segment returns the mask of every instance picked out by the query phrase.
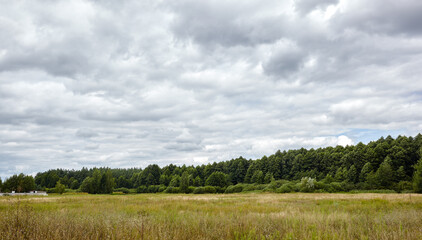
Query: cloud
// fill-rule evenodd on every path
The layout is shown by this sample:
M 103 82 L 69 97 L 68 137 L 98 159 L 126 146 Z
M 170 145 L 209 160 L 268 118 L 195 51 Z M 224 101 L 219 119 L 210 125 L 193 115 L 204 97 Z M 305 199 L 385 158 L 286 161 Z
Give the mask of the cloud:
M 235 1 L 218 2 L 214 1 L 197 2 L 197 1 L 188 0 L 186 1 L 178 1 L 169 5 L 175 14 L 175 19 L 172 29 L 177 37 L 191 39 L 204 46 L 211 46 L 220 45 L 226 47 L 230 47 L 242 45 L 251 46 L 258 44 L 274 42 L 283 35 L 283 28 L 287 20 L 281 13 L 271 7 L 278 8 L 284 7 L 283 5 L 274 1 L 265 1 L 260 3 L 252 1 L 243 3 L 240 5 Z
M 282 150 L 304 147 L 310 148 L 366 142 L 387 135 L 416 135 L 421 129 L 422 88 L 419 77 L 422 73 L 422 38 L 419 24 L 421 4 L 416 1 L 336 1 L 332 0 L 292 1 L 250 1 L 240 4 L 236 1 L 204 1 L 179 0 L 175 1 L 127 1 L 120 3 L 109 1 L 82 1 L 60 2 L 21 1 L 3 5 L 0 11 L 0 175 L 4 177 L 21 171 L 32 173 L 53 168 L 75 168 L 99 166 L 122 167 L 144 167 L 150 164 L 198 164 L 231 159 L 236 157 L 257 158 Z
M 338 0 L 295 0 L 294 2 L 295 6 L 295 10 L 299 12 L 301 15 L 306 14 L 316 9 L 325 8 L 329 6 L 330 5 L 337 4 L 338 2 Z
M 422 28 L 419 23 L 422 21 L 422 18 L 420 13 L 422 9 L 422 3 L 414 0 L 408 0 L 399 2 L 390 0 L 386 1 L 378 0 L 369 2 L 368 1 L 357 1 L 343 1 L 341 2 L 339 11 L 335 14 L 333 23 L 340 29 L 341 28 L 345 30 L 350 29 L 355 29 L 360 31 L 364 31 L 370 34 L 401 34 L 411 36 L 420 35 L 422 32 Z
M 299 49 L 296 45 L 291 43 L 288 43 L 283 46 L 273 52 L 267 61 L 263 65 L 263 69 L 266 74 L 270 75 L 274 75 L 283 78 L 287 78 L 292 74 L 298 71 L 303 65 L 305 63 L 306 53 Z

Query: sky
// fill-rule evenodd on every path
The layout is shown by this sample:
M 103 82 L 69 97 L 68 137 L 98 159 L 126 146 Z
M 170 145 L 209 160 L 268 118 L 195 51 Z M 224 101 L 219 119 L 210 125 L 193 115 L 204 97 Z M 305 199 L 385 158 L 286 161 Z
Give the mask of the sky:
M 113 168 L 146 167 L 150 164 L 196 165 L 228 160 L 241 156 L 252 160 L 282 150 L 356 144 L 361 141 L 365 143 L 389 135 L 416 136 L 422 128 L 422 1 L 416 0 L 290 0 L 251 0 L 247 1 L 185 0 L 66 1 L 0 0 L 0 160 L 0 177 L 4 178 L 17 173 L 33 174 L 55 168 L 78 169 L 83 167 L 106 166 Z

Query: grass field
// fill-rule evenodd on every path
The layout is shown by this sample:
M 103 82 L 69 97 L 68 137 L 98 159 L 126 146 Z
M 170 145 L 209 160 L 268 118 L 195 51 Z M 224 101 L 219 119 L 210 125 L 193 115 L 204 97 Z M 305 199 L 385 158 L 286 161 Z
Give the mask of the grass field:
M 358 194 L 305 194 L 301 193 L 285 194 L 250 193 L 246 194 L 205 195 L 165 194 L 115 195 L 53 195 L 46 197 L 0 197 L 0 239 L 422 239 L 422 195 L 396 194 L 372 194 L 368 193 Z

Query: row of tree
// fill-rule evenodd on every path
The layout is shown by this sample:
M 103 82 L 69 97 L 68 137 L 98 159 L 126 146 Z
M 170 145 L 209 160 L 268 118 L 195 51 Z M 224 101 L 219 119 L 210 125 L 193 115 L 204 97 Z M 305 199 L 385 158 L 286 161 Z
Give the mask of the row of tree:
M 422 156 L 422 134 L 413 137 L 399 136 L 395 139 L 390 136 L 373 141 L 367 144 L 359 143 L 353 146 L 341 146 L 312 149 L 300 149 L 284 151 L 278 151 L 272 155 L 253 160 L 241 157 L 227 161 L 197 166 L 178 166 L 171 164 L 161 168 L 155 164 L 150 165 L 143 169 L 139 168 L 121 169 L 98 168 L 75 170 L 69 170 L 59 169 L 38 173 L 35 178 L 35 183 L 38 188 L 54 188 L 58 181 L 68 188 L 77 189 L 91 193 L 110 193 L 114 187 L 132 189 L 140 188 L 145 189 L 151 186 L 178 188 L 185 193 L 189 187 L 213 186 L 222 187 L 244 183 L 253 184 L 264 184 L 277 180 L 300 181 L 305 178 L 311 178 L 317 181 L 347 183 L 357 189 L 381 189 L 410 190 L 415 181 L 415 174 L 418 161 Z
M 33 177 L 29 175 L 25 175 L 21 173 L 22 174 L 16 175 L 14 175 L 7 179 L 6 179 L 4 183 L 3 184 L 1 178 L 0 181 L 0 192 L 9 192 L 13 191 L 18 192 L 26 192 L 31 191 L 36 189 L 36 186 L 35 181 Z

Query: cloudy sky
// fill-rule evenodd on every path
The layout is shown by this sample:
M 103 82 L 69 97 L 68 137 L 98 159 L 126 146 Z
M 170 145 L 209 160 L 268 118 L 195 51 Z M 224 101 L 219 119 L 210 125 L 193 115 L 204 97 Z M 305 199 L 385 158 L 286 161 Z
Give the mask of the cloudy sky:
M 346 0 L 266 0 L 232 1 L 195 0 L 91 1 L 0 1 L 0 174 L 2 178 L 21 172 L 31 174 L 53 168 L 79 169 L 83 166 L 144 167 L 150 164 L 198 164 L 226 160 L 240 156 L 252 159 L 271 154 L 278 149 L 306 148 L 353 144 L 375 140 L 382 136 L 416 135 L 422 128 L 422 1 L 416 0 Z

